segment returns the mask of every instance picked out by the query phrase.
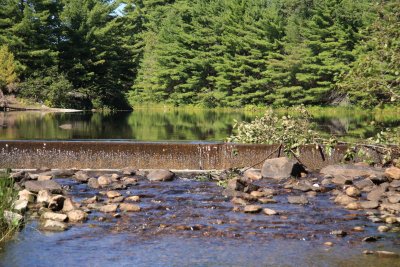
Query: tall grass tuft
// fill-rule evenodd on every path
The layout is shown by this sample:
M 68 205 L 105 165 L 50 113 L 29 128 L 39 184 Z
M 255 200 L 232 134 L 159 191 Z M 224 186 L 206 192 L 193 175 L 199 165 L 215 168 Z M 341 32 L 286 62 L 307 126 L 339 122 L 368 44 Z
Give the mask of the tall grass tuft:
M 17 198 L 17 192 L 14 188 L 14 180 L 10 177 L 9 173 L 0 173 L 0 243 L 1 243 L 11 238 L 14 234 L 19 228 L 20 221 L 16 218 L 10 218 L 10 216 L 7 216 L 7 212 L 12 211 L 14 202 Z

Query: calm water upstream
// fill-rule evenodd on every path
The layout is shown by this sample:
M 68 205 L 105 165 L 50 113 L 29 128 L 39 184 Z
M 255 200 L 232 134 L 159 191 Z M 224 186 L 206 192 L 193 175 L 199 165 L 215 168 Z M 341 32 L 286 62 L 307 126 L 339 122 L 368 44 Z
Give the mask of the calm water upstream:
M 232 133 L 232 127 L 234 120 L 241 121 L 249 121 L 256 116 L 263 113 L 257 112 L 201 110 L 179 109 L 175 110 L 167 109 L 139 109 L 132 112 L 100 113 L 85 112 L 71 113 L 16 112 L 0 112 L 0 139 L 126 139 L 142 141 L 183 141 L 198 140 L 219 141 L 223 140 Z M 323 110 L 313 111 L 314 121 L 321 132 L 352 138 L 364 138 L 372 136 L 383 127 L 393 127 L 400 126 L 400 110 L 369 112 L 359 110 L 343 109 L 333 109 Z

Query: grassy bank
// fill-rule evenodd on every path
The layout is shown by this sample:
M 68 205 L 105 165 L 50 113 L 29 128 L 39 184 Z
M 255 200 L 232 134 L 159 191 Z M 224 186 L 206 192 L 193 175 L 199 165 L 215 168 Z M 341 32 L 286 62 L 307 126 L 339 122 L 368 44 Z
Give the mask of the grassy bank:
M 5 241 L 12 237 L 14 233 L 18 230 L 19 226 L 19 222 L 17 220 L 13 220 L 7 217 L 5 213 L 12 210 L 13 204 L 17 197 L 17 191 L 13 188 L 14 184 L 13 178 L 12 180 L 7 173 L 0 173 L 0 243 Z

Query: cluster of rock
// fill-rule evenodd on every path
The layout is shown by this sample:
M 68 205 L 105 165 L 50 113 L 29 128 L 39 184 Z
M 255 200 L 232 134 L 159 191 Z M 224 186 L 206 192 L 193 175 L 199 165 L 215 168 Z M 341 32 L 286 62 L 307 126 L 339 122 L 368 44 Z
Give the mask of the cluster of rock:
M 112 214 L 116 218 L 120 217 L 119 212 L 137 212 L 141 211 L 141 207 L 135 202 L 140 202 L 140 196 L 132 195 L 124 195 L 119 191 L 138 184 L 138 179 L 146 178 L 151 181 L 171 181 L 174 177 L 174 173 L 167 170 L 156 170 L 149 173 L 140 173 L 130 168 L 126 168 L 118 172 L 96 176 L 87 171 L 67 170 L 40 170 L 33 172 L 27 172 L 23 171 L 11 174 L 17 182 L 19 188 L 18 199 L 14 205 L 14 212 L 10 212 L 9 216 L 14 216 L 10 219 L 24 220 L 22 214 L 29 210 L 32 217 L 39 216 L 40 220 L 40 229 L 48 231 L 63 231 L 68 229 L 72 224 L 85 222 L 93 210 L 108 214 Z M 64 177 L 71 177 L 80 183 L 86 184 L 88 188 L 94 189 L 98 189 L 94 195 L 79 202 L 75 202 L 72 198 L 68 196 L 68 187 L 62 187 L 55 179 Z M 99 220 L 105 219 L 100 216 Z
M 331 191 L 333 201 L 349 210 L 366 210 L 366 213 L 371 221 L 377 223 L 384 223 L 387 225 L 380 225 L 377 230 L 381 232 L 392 230 L 393 231 L 400 231 L 400 168 L 392 167 L 386 169 L 376 168 L 372 168 L 365 164 L 358 164 L 354 165 L 337 165 L 325 167 L 321 170 L 321 174 L 325 175 L 322 184 L 326 186 L 331 184 L 336 185 L 336 189 Z

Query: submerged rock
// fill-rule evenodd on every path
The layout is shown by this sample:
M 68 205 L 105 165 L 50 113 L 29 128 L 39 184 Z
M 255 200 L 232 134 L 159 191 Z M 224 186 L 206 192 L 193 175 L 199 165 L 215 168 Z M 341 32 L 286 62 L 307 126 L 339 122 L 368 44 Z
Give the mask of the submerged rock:
M 268 159 L 264 162 L 261 172 L 262 177 L 267 178 L 282 179 L 286 178 L 290 178 L 291 176 L 298 177 L 300 176 L 301 172 L 305 172 L 304 167 L 295 160 L 294 159 L 290 159 L 286 157 L 282 157 L 278 158 Z
M 64 231 L 68 229 L 68 225 L 62 222 L 51 220 L 46 220 L 42 222 L 40 226 L 41 229 L 47 231 Z
M 309 202 L 306 196 L 302 195 L 300 196 L 288 196 L 287 199 L 290 204 L 296 204 L 305 205 L 309 203 Z

